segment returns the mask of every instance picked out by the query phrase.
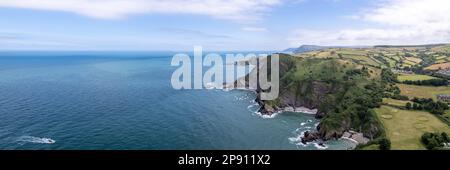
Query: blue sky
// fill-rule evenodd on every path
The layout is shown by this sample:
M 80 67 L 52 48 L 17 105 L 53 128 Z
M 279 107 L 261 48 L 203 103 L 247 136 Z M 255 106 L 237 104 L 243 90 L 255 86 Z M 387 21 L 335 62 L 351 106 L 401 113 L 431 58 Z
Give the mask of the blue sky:
M 164 1 L 150 0 L 1 0 L 0 4 L 0 50 L 192 50 L 194 45 L 200 45 L 207 50 L 280 50 L 305 44 L 330 45 L 365 45 L 446 43 L 450 42 L 450 3 L 446 0 L 211 0 L 207 1 L 193 0 L 168 0 Z

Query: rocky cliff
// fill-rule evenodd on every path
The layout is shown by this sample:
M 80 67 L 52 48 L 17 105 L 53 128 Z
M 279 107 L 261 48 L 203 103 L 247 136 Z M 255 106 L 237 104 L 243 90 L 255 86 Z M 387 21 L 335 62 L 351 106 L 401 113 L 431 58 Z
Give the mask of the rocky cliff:
M 270 115 L 280 111 L 287 107 L 306 107 L 312 109 L 318 109 L 316 116 L 321 122 L 315 131 L 306 133 L 302 141 L 307 142 L 319 139 L 324 140 L 339 138 L 348 130 L 356 130 L 364 133 L 365 136 L 372 139 L 379 135 L 382 129 L 374 114 L 371 109 L 379 104 L 381 100 L 382 88 L 379 82 L 367 78 L 368 72 L 349 63 L 330 59 L 308 59 L 298 58 L 288 55 L 280 55 L 280 95 L 276 100 L 268 101 L 261 100 L 260 96 L 261 88 L 256 87 L 257 96 L 256 101 L 261 107 L 259 111 L 262 114 Z M 234 83 L 246 84 L 247 76 L 239 80 Z M 265 66 L 259 67 L 264 68 Z

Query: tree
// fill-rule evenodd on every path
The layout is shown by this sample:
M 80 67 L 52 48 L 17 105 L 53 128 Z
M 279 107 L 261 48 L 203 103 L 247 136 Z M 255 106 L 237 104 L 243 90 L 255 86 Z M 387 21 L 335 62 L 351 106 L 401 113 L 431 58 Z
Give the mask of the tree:
M 406 102 L 406 109 L 411 110 L 412 109 L 412 105 L 409 101 L 407 104 Z
M 389 139 L 385 138 L 381 139 L 379 143 L 380 144 L 379 148 L 380 146 L 380 150 L 390 150 L 391 148 L 391 143 Z
M 414 102 L 413 107 L 414 110 L 418 110 L 418 105 L 419 104 L 415 103 Z
M 450 142 L 450 139 L 447 133 L 443 132 L 442 133 L 441 135 L 443 139 L 446 143 Z
M 381 77 L 383 82 L 390 83 L 394 83 L 398 82 L 397 75 L 393 73 L 390 69 L 384 68 L 386 69 L 382 69 Z
M 448 136 L 445 132 L 443 133 L 430 133 L 426 132 L 428 133 L 424 133 L 421 138 L 421 142 L 424 144 L 427 149 L 432 150 L 440 149 L 445 146 L 443 144 L 448 142 Z

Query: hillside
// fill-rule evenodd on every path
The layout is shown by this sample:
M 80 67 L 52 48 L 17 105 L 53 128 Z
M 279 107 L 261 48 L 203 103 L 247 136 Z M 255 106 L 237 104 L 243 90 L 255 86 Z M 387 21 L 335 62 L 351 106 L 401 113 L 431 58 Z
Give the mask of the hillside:
M 380 113 L 384 108 L 392 106 L 405 110 L 401 113 L 412 112 L 405 109 L 405 103 L 415 103 L 410 101 L 414 98 L 431 98 L 437 101 L 436 94 L 450 94 L 449 86 L 433 87 L 424 83 L 431 82 L 440 82 L 449 80 L 450 74 L 446 74 L 447 68 L 440 66 L 450 64 L 450 45 L 439 45 L 409 46 L 379 46 L 368 48 L 319 48 L 315 50 L 308 50 L 290 55 L 280 54 L 280 97 L 273 101 L 265 101 L 257 100 L 261 106 L 260 113 L 265 114 L 272 114 L 279 111 L 284 111 L 288 108 L 305 107 L 318 110 L 316 117 L 322 120 L 315 131 L 305 133 L 303 140 L 307 142 L 319 139 L 324 140 L 339 138 L 347 131 L 355 131 L 360 132 L 376 143 L 377 139 L 393 138 L 391 130 L 396 129 L 394 124 L 379 118 L 380 114 L 385 115 L 390 113 Z M 448 124 L 450 120 L 447 115 L 435 115 L 439 119 Z M 433 129 L 434 124 L 426 124 L 423 129 Z M 415 141 L 422 131 L 414 131 Z M 404 119 L 397 119 L 399 124 L 405 124 Z M 395 141 L 410 141 L 400 138 L 395 138 Z M 414 85 L 407 85 L 403 83 L 417 83 Z M 413 143 L 420 145 L 420 140 Z M 393 100 L 399 98 L 403 99 L 401 101 Z M 391 106 L 391 101 L 397 101 Z M 422 113 L 432 114 L 426 111 Z M 385 126 L 390 126 L 386 130 Z M 396 147 L 400 143 L 395 143 Z
M 263 114 L 272 114 L 281 110 L 287 107 L 305 107 L 318 109 L 318 113 L 316 117 L 322 119 L 318 127 L 318 131 L 311 136 L 305 141 L 310 141 L 318 139 L 326 140 L 340 138 L 345 131 L 352 130 L 361 131 L 369 138 L 374 139 L 382 134 L 382 128 L 375 114 L 372 109 L 381 105 L 383 91 L 385 86 L 378 71 L 356 63 L 355 62 L 332 58 L 328 59 L 304 58 L 296 57 L 288 55 L 280 55 L 280 97 L 272 101 L 265 101 L 257 100 L 261 106 L 260 112 Z
M 403 70 L 418 70 L 420 69 L 431 72 L 436 72 L 440 70 L 444 70 L 450 67 L 450 45 L 441 45 L 406 46 L 380 46 L 361 48 L 326 48 L 304 52 L 298 52 L 293 55 L 295 56 L 305 58 L 335 58 L 347 60 L 351 60 L 357 63 L 380 68 L 389 68 Z

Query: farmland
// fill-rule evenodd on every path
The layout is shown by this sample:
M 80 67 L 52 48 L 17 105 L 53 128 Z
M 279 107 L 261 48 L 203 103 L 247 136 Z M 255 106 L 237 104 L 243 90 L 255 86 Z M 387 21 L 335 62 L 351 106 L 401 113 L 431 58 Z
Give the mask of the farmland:
M 398 79 L 401 82 L 409 80 L 409 81 L 413 81 L 426 80 L 435 79 L 435 77 L 430 76 L 426 75 L 410 74 L 399 74 Z
M 416 111 L 402 110 L 387 106 L 383 106 L 380 108 L 375 109 L 377 115 L 385 128 L 387 137 L 391 140 L 392 145 L 392 149 L 397 150 L 412 150 L 425 149 L 420 140 L 421 135 L 425 132 L 445 132 L 450 133 L 450 128 L 433 115 L 427 112 L 420 111 Z
M 450 94 L 450 87 L 446 86 L 437 87 L 425 86 L 408 85 L 404 84 L 398 84 L 397 86 L 400 88 L 401 92 L 401 94 L 409 97 L 410 98 L 416 97 L 421 98 L 431 98 L 435 100 L 436 100 L 436 95 L 441 94 Z

